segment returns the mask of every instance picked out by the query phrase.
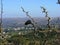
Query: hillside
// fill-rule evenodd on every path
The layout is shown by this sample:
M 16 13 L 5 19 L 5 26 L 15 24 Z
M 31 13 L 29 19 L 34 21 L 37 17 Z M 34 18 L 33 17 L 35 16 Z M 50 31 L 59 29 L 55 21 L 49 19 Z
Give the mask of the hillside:
M 4 18 L 3 21 L 3 27 L 21 27 L 25 26 L 24 23 L 28 20 L 30 19 L 28 18 Z M 34 18 L 35 22 L 37 22 L 37 25 L 46 25 L 47 23 L 47 19 L 43 18 Z M 60 27 L 60 17 L 59 19 L 57 18 L 52 18 L 50 22 L 50 24 L 56 24 L 54 25 L 58 24 Z

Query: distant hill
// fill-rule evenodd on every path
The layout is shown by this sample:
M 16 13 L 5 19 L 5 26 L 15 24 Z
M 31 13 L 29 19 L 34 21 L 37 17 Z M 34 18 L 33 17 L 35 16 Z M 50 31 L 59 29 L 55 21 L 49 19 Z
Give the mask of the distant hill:
M 8 27 L 21 27 L 25 26 L 24 23 L 28 20 L 30 19 L 28 18 L 4 18 L 3 21 L 3 27 L 7 28 Z M 38 17 L 34 18 L 35 22 L 37 22 L 37 25 L 46 25 L 47 23 L 47 19 L 45 18 L 36 18 Z M 57 18 L 52 18 L 50 22 L 52 24 L 60 24 L 60 17 L 59 19 Z

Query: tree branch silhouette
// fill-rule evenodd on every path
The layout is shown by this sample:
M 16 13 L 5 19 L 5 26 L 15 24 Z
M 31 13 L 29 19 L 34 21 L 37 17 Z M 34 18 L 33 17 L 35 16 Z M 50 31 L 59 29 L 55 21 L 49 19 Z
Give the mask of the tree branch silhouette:
M 30 18 L 32 22 L 32 24 L 34 28 L 34 32 L 35 34 L 36 27 L 36 23 L 32 17 L 30 16 L 28 11 L 25 11 L 23 7 L 21 7 L 22 11 L 26 14 L 26 16 Z
M 42 13 L 45 13 L 45 17 L 47 18 L 48 24 L 47 25 L 50 30 L 50 19 L 51 19 L 48 15 L 48 11 L 43 7 L 40 8 L 43 10 Z

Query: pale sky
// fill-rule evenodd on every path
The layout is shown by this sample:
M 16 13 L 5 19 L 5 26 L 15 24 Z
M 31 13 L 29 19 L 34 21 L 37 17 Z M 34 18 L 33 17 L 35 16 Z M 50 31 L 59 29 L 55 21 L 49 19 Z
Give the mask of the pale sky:
M 4 7 L 3 5 L 4 10 L 3 17 L 7 17 L 5 18 L 9 17 L 7 18 L 12 17 L 26 17 L 26 15 L 22 12 L 21 7 L 21 6 L 27 11 L 29 11 L 30 16 L 35 17 L 44 17 L 44 13 L 43 15 L 41 8 L 39 7 L 42 6 L 46 8 L 49 13 L 48 12 L 49 16 L 54 17 L 59 17 L 60 15 L 60 5 L 58 3 L 57 5 L 57 0 L 3 0 L 3 3 Z M 0 4 L 0 9 L 1 7 L 1 6 Z M 1 3 L 1 0 L 0 2 Z

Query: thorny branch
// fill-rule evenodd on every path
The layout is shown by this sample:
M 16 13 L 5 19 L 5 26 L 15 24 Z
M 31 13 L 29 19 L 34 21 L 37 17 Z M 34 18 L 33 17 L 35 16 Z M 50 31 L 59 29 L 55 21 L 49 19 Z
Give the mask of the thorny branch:
M 48 11 L 45 11 L 47 10 L 43 7 L 40 8 L 43 10 L 42 13 L 45 13 L 45 17 L 47 18 L 48 24 L 47 25 L 50 30 L 50 19 L 51 19 L 48 15 Z
M 34 32 L 35 34 L 36 27 L 36 23 L 32 17 L 28 14 L 29 13 L 25 11 L 23 7 L 21 7 L 22 10 L 26 15 L 27 16 L 32 20 L 32 24 L 34 28 Z

